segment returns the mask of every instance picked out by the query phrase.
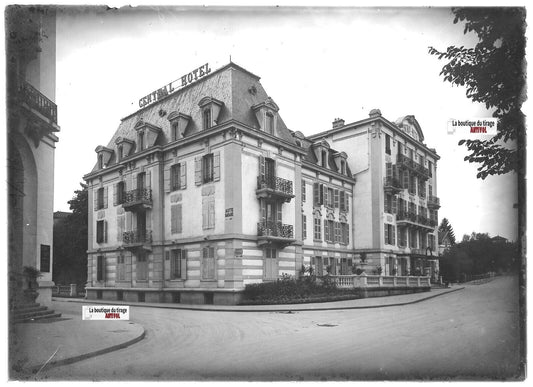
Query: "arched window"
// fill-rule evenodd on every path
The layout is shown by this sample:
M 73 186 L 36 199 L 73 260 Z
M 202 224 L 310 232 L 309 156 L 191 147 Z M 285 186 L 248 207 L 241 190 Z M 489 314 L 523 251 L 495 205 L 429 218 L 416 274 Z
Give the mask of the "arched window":
M 203 112 L 203 128 L 204 130 L 208 129 L 212 126 L 211 117 L 211 109 L 205 109 Z

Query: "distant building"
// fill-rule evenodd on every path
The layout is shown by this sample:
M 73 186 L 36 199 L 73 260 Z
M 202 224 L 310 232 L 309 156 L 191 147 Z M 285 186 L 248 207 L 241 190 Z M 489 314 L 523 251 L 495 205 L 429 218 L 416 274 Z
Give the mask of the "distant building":
M 498 235 L 496 236 L 491 238 L 491 240 L 495 243 L 507 243 L 508 241 L 508 239 Z
M 53 223 L 55 227 L 56 225 L 56 224 L 65 219 L 70 215 L 73 214 L 70 212 L 57 211 L 53 213 Z
M 454 243 L 453 243 L 448 231 L 446 231 L 442 233 L 438 233 L 439 247 L 439 255 L 443 255 Z
M 232 304 L 238 302 L 245 284 L 276 280 L 284 274 L 298 276 L 302 267 L 312 266 L 316 275 L 348 275 L 359 269 L 371 273 L 381 268 L 386 275 L 428 274 L 436 277 L 438 270 L 436 236 L 438 201 L 436 194 L 436 152 L 424 144 L 421 128 L 413 116 L 407 116 L 394 123 L 383 118 L 378 110 L 372 110 L 369 118 L 350 124 L 335 119 L 331 130 L 309 137 L 287 128 L 279 113 L 279 108 L 262 87 L 257 76 L 232 62 L 213 72 L 206 64 L 181 79 L 181 88 L 175 91 L 172 83 L 140 100 L 141 109 L 125 118 L 107 145 L 96 147 L 97 161 L 93 170 L 84 177 L 88 184 L 89 204 L 88 297 L 137 301 Z
M 50 7 L 10 5 L 6 9 L 7 96 L 8 188 L 9 201 L 8 210 L 9 269 L 10 275 L 10 299 L 13 303 L 23 289 L 28 286 L 23 277 L 23 268 L 28 266 L 40 270 L 38 302 L 46 305 L 51 302 L 52 270 L 54 167 L 54 156 L 55 144 L 58 140 L 57 107 L 54 102 L 56 82 L 55 78 L 56 44 L 55 30 L 56 22 L 55 9 Z

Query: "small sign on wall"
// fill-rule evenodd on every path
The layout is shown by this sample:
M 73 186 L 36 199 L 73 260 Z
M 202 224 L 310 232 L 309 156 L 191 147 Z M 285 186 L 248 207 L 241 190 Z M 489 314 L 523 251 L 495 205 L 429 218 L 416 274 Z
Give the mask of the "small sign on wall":
M 227 208 L 225 211 L 225 217 L 233 217 L 234 213 L 233 208 Z

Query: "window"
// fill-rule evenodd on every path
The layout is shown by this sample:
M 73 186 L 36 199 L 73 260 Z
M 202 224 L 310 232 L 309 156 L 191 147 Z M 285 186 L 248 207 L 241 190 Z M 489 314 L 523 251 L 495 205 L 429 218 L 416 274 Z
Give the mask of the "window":
M 119 147 L 118 145 L 117 156 L 119 161 L 121 161 L 123 158 L 123 147 L 121 144 Z
M 429 234 L 428 236 L 429 248 L 433 251 L 435 251 L 435 235 L 433 234 Z
M 208 197 L 204 197 L 202 203 L 202 225 L 203 229 L 213 229 L 215 226 L 215 199 L 213 195 Z
M 143 190 L 145 187 L 146 189 L 146 173 L 144 172 L 142 172 L 137 175 L 137 189 L 139 190 Z
M 271 113 L 267 113 L 266 116 L 267 123 L 266 124 L 267 130 L 269 134 L 274 135 L 274 117 Z
M 409 189 L 410 178 L 409 175 L 409 171 L 405 170 L 403 171 L 403 175 L 402 188 L 405 189 Z
M 395 245 L 395 238 L 396 230 L 395 226 L 394 226 L 390 224 L 385 224 L 384 226 L 385 240 L 385 244 L 394 245 Z
M 304 180 L 302 180 L 302 202 L 305 202 L 306 200 L 306 184 Z
M 323 276 L 324 274 L 324 264 L 328 265 L 326 264 L 328 263 L 324 263 L 322 257 L 320 256 L 315 256 L 317 257 L 312 257 L 312 266 L 315 266 L 315 272 L 317 276 Z M 325 258 L 326 260 L 328 259 L 326 258 Z
M 181 233 L 182 231 L 182 207 L 181 203 L 176 205 L 172 205 L 171 208 L 171 234 Z
M 429 175 L 431 178 L 433 175 L 433 171 L 432 173 L 433 168 L 432 163 L 431 161 L 428 161 L 428 165 Z
M 203 112 L 203 129 L 206 130 L 210 128 L 211 128 L 212 124 L 211 119 L 211 109 L 205 109 Z
M 416 195 L 416 178 L 413 173 L 413 175 L 410 176 L 409 185 L 409 193 L 413 195 Z
M 317 216 L 315 216 L 314 221 L 314 240 L 321 241 L 322 237 L 321 236 L 321 219 Z
M 346 164 L 344 160 L 341 160 L 340 165 L 341 165 L 341 169 L 340 172 L 342 175 L 346 175 Z
M 391 155 L 391 139 L 389 135 L 387 134 L 385 134 L 385 150 L 386 154 Z
M 100 220 L 96 222 L 96 242 L 99 243 L 103 243 L 107 242 L 107 230 L 106 223 L 108 223 L 104 220 Z
M 171 177 L 171 183 L 170 181 L 172 191 L 183 189 L 185 184 L 185 181 L 181 181 L 186 177 L 186 173 L 185 166 L 181 164 L 176 164 L 171 166 L 171 173 L 170 171 Z
M 305 240 L 307 237 L 307 231 L 306 216 L 304 215 L 302 215 L 302 240 Z
M 139 146 L 139 151 L 142 151 L 144 148 L 144 132 L 139 132 L 138 136 Z
M 426 182 L 419 179 L 418 192 L 420 197 L 425 198 L 426 196 Z
M 195 158 L 195 184 L 198 185 L 214 181 L 220 181 L 220 152 L 213 152 L 215 153 L 210 153 L 203 156 L 199 156 Z
M 215 280 L 215 262 L 214 247 L 205 247 L 203 248 L 202 271 L 202 280 Z
M 408 149 L 409 158 L 412 160 L 413 160 L 413 149 Z
M 349 244 L 349 224 L 347 223 L 340 223 L 341 229 L 341 234 L 342 232 L 341 239 L 342 237 L 341 242 L 342 244 L 347 245 Z
M 104 200 L 105 198 L 105 189 L 103 188 L 99 188 L 97 191 L 97 204 L 96 209 L 103 209 L 105 204 Z
M 327 206 L 333 208 L 334 206 L 334 191 L 332 188 L 328 188 L 327 191 Z
M 388 194 L 385 195 L 384 208 L 384 212 L 388 213 L 392 213 L 392 195 Z
M 335 222 L 334 225 L 334 239 L 335 243 L 340 243 L 342 242 L 341 233 L 341 223 L 337 222 Z
M 120 254 L 120 255 L 117 256 L 117 280 L 122 281 L 126 280 L 125 279 L 125 272 L 126 274 L 125 265 L 125 261 L 124 256 Z
M 103 169 L 104 167 L 103 159 L 103 155 L 101 154 L 99 154 L 98 157 L 98 167 L 99 169 Z
M 275 249 L 271 249 L 267 248 L 265 251 L 265 261 L 264 280 L 274 280 L 278 278 L 277 257 L 277 252 Z
M 117 240 L 118 242 L 122 242 L 123 240 L 123 234 L 125 230 L 125 215 L 118 215 L 117 218 Z
M 122 181 L 115 185 L 114 196 L 114 206 L 119 205 L 124 203 L 125 199 L 125 183 Z
M 409 236 L 410 242 L 410 248 L 417 248 L 417 234 L 416 230 L 410 230 Z
M 322 167 L 326 168 L 327 166 L 327 153 L 324 149 L 321 153 L 322 163 L 321 162 Z
M 407 245 L 407 228 L 399 228 L 398 231 L 398 245 L 401 247 L 406 247 Z
M 104 279 L 104 256 L 100 255 L 98 256 L 97 257 L 97 268 L 96 266 L 97 281 L 103 281 Z
M 143 252 L 139 252 L 137 256 L 136 269 L 136 279 L 139 280 L 147 280 L 148 276 L 148 267 L 146 254 Z
M 325 188 L 323 184 L 315 183 L 313 185 L 313 202 L 314 206 L 319 206 L 325 203 L 324 197 L 324 193 L 326 193 L 326 199 L 327 197 L 327 188 Z
M 171 279 L 186 279 L 186 267 L 187 251 L 180 249 L 172 249 L 171 252 Z
M 171 126 L 172 130 L 171 135 L 171 141 L 176 141 L 178 138 L 178 122 L 173 122 Z

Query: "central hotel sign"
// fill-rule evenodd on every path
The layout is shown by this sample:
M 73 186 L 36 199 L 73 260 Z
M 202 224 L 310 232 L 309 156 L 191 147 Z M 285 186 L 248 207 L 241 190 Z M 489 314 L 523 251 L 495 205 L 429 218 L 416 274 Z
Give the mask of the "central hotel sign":
M 178 79 L 166 85 L 139 99 L 139 107 L 142 108 L 163 98 L 167 96 L 175 91 L 180 89 L 188 85 L 209 74 L 211 70 L 208 63 L 205 64 Z

